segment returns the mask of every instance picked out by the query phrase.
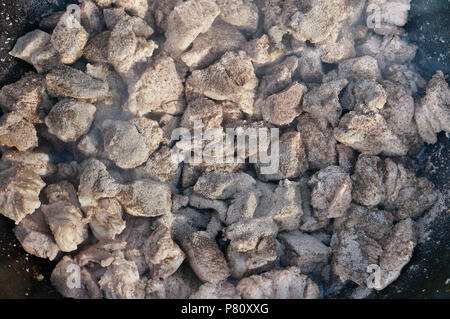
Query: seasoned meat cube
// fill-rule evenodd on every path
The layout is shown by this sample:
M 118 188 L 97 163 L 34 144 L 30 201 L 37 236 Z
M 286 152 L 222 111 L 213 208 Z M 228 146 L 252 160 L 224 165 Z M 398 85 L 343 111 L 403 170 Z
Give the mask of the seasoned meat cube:
M 255 75 L 251 59 L 242 51 L 237 52 L 226 52 L 219 61 L 213 64 L 206 69 L 193 71 L 186 82 L 186 93 L 189 99 L 197 94 L 203 95 L 212 99 L 220 101 L 229 101 L 237 104 L 243 112 L 251 116 L 258 114 L 254 104 L 255 91 L 258 85 L 258 80 Z
M 351 204 L 345 215 L 335 220 L 334 227 L 335 230 L 347 230 L 356 229 L 361 230 L 370 237 L 376 240 L 381 240 L 391 232 L 393 226 L 394 218 L 392 214 L 386 211 L 380 210 L 373 208 L 368 208 L 354 204 Z
M 303 214 L 301 193 L 298 184 L 284 179 L 272 193 L 272 191 L 267 192 L 260 189 L 261 194 L 258 208 L 256 213 L 256 217 L 271 216 L 278 226 L 280 230 L 291 230 L 298 229 Z
M 51 43 L 55 49 L 59 52 L 61 62 L 65 64 L 72 64 L 82 56 L 83 50 L 88 40 L 89 35 L 74 15 L 67 11 L 59 20 L 58 23 L 53 31 L 51 38 Z
M 16 112 L 12 112 L 3 115 L 0 119 L 0 145 L 11 147 L 15 147 L 18 151 L 25 151 L 30 150 L 38 146 L 38 142 L 37 133 L 34 125 L 27 121 Z
M 342 144 L 338 144 L 336 147 L 338 154 L 338 162 L 339 166 L 345 170 L 347 172 L 351 172 L 353 169 L 354 165 L 356 161 L 355 155 L 355 151 L 352 148 Z
M 418 131 L 421 137 L 426 143 L 435 144 L 437 141 L 436 133 L 441 131 L 450 132 L 450 90 L 442 72 L 438 71 L 432 78 L 428 84 L 425 97 L 418 102 L 415 107 L 415 122 L 417 123 Z
M 114 3 L 116 6 L 124 8 L 125 10 L 129 12 L 133 15 L 143 18 L 145 17 L 149 8 L 148 7 L 148 1 L 146 0 L 115 0 Z
M 358 81 L 364 79 L 375 80 L 381 77 L 379 69 L 377 60 L 370 56 L 363 56 L 343 61 L 339 63 L 339 76 L 342 78 L 350 79 Z
M 231 272 L 231 277 L 234 279 L 239 279 L 247 275 L 269 270 L 274 266 L 277 258 L 276 241 L 275 236 L 264 236 L 259 239 L 254 248 L 242 249 L 232 242 L 227 249 L 227 260 L 228 260 Z
M 185 255 L 176 243 L 172 240 L 170 229 L 163 225 L 159 225 L 145 242 L 143 249 L 145 259 L 149 267 L 150 275 L 152 279 L 166 279 L 176 272 L 182 263 L 185 257 Z
M 45 91 L 44 78 L 36 73 L 29 72 L 17 82 L 3 87 L 0 92 L 0 105 L 5 112 L 15 112 L 31 123 L 42 123 L 45 115 L 45 110 L 48 104 L 48 99 Z
M 82 164 L 82 168 L 78 190 L 78 198 L 82 208 L 95 207 L 98 205 L 97 200 L 104 198 L 113 198 L 121 191 L 121 185 L 112 177 L 103 163 L 96 159 L 89 159 Z
M 72 142 L 78 140 L 82 135 L 86 134 L 89 130 L 97 108 L 92 104 L 81 102 L 71 99 L 64 99 L 53 106 L 51 110 L 45 119 L 45 123 L 47 126 L 50 133 L 56 135 L 61 140 L 65 142 Z
M 88 237 L 86 221 L 84 219 L 83 214 L 79 208 L 71 203 L 66 201 L 59 201 L 46 205 L 42 205 L 41 209 L 45 217 L 54 236 L 56 242 L 61 251 L 66 252 L 70 252 L 76 250 L 78 245 L 80 244 Z
M 211 213 L 203 213 L 197 210 L 188 207 L 186 208 L 182 208 L 175 212 L 166 214 L 158 219 L 158 224 L 162 224 L 171 229 L 174 240 L 180 241 L 182 237 L 190 233 L 203 230 L 206 230 L 211 218 Z
M 166 182 L 172 185 L 177 185 L 181 174 L 181 169 L 180 165 L 172 160 L 172 150 L 164 145 L 162 148 L 152 154 L 144 165 L 135 169 L 133 173 L 136 179 L 148 178 L 156 180 L 162 182 Z
M 294 73 L 298 67 L 299 63 L 299 59 L 295 56 L 289 56 L 281 62 L 276 64 L 268 69 L 265 73 L 260 82 L 258 93 L 259 97 L 265 98 L 271 95 L 279 92 L 289 87 L 292 83 L 292 77 Z
M 299 268 L 295 267 L 291 267 L 280 270 L 275 270 L 264 273 L 261 275 L 256 275 L 240 280 L 236 287 L 244 299 L 317 299 L 320 291 L 318 285 L 306 276 L 301 273 Z
M 247 251 L 255 248 L 262 237 L 268 237 L 276 235 L 278 231 L 278 227 L 272 217 L 261 217 L 245 220 L 241 220 L 223 229 L 223 237 L 233 242 L 233 246 L 239 251 Z
M 339 277 L 342 282 L 349 280 L 351 280 L 361 286 L 365 285 L 369 274 L 367 271 L 367 267 L 373 264 L 377 264 L 379 258 L 382 253 L 382 247 L 377 241 L 366 235 L 363 231 L 352 228 L 351 229 L 340 231 L 334 234 L 332 240 L 333 257 L 331 262 L 333 273 Z
M 2 158 L 2 162 L 9 163 L 16 163 L 20 165 L 25 166 L 30 169 L 38 175 L 43 176 L 47 176 L 51 175 L 56 172 L 56 168 L 53 164 L 48 154 L 39 152 L 30 152 L 28 151 L 24 152 L 20 152 L 13 150 L 8 150 L 3 153 Z
M 97 5 L 91 0 L 82 0 L 80 7 L 80 19 L 81 24 L 87 33 L 94 34 L 102 31 L 104 27 L 103 20 L 103 16 L 101 11 Z
M 344 92 L 344 98 L 345 108 L 355 111 L 359 113 L 365 113 L 378 112 L 383 109 L 387 101 L 387 94 L 385 90 L 382 85 L 373 80 L 363 79 L 363 80 L 350 83 L 350 84 Z
M 297 230 L 290 232 L 285 232 L 280 234 L 280 240 L 284 243 L 288 250 L 287 255 L 287 261 L 288 265 L 298 267 L 302 273 L 310 273 L 328 264 L 328 261 L 331 255 L 331 248 L 325 245 L 318 239 L 310 235 L 301 232 Z
M 366 115 L 358 114 L 354 112 L 350 112 L 343 116 L 339 124 L 339 127 L 334 129 L 334 136 L 336 140 L 357 150 L 363 153 L 375 155 L 382 153 L 388 156 L 403 156 L 407 154 L 408 148 L 391 130 L 382 115 L 375 113 Z
M 206 232 L 195 232 L 183 236 L 181 240 L 181 244 L 188 257 L 189 264 L 199 279 L 204 282 L 218 282 L 226 279 L 230 274 L 230 272 L 225 259 L 216 242 L 210 238 Z
M 13 220 L 17 224 L 28 215 L 33 213 L 41 204 L 39 198 L 40 192 L 45 185 L 45 184 L 39 176 L 29 168 L 22 166 L 13 166 L 0 171 L 0 213 L 5 216 Z
M 111 32 L 108 43 L 108 60 L 127 83 L 134 83 L 139 79 L 140 72 L 136 67 L 138 63 L 145 63 L 152 55 L 154 50 L 158 47 L 155 42 L 148 40 L 141 35 L 149 36 L 153 33 L 152 29 L 142 21 L 139 21 L 137 17 L 125 17 L 117 22 Z M 148 32 L 141 34 L 142 29 L 136 29 L 140 26 L 135 23 L 143 22 L 143 27 L 149 28 Z
M 348 173 L 338 166 L 330 166 L 321 170 L 311 177 L 308 184 L 312 188 L 311 197 L 311 206 L 313 207 L 315 215 L 323 215 L 329 218 L 336 218 L 342 216 L 350 205 L 352 198 L 352 182 Z
M 256 31 L 258 27 L 259 15 L 258 7 L 254 4 L 252 0 L 215 0 L 220 9 L 220 18 L 224 21 L 230 24 L 235 26 L 240 29 L 247 32 L 252 33 Z
M 305 94 L 302 105 L 303 111 L 309 113 L 311 117 L 315 119 L 320 123 L 320 127 L 326 127 L 328 123 L 333 127 L 336 127 L 342 112 L 342 107 L 339 102 L 339 95 L 342 90 L 348 83 L 348 81 L 344 79 L 339 79 L 341 80 L 329 81 L 317 87 L 312 88 L 309 92 Z
M 282 51 L 278 49 L 271 43 L 269 38 L 267 34 L 265 34 L 260 37 L 254 39 L 247 42 L 242 45 L 242 49 L 246 52 L 251 59 L 256 67 L 265 65 L 273 62 L 280 58 L 284 55 Z
M 412 152 L 416 152 L 420 150 L 421 143 L 418 134 L 414 119 L 414 101 L 412 96 L 401 86 L 388 81 L 384 81 L 382 82 L 387 94 L 387 102 L 380 112 L 386 120 L 387 123 L 392 132 L 398 136 L 402 141 Z
M 295 81 L 293 84 L 283 91 L 272 95 L 265 99 L 260 106 L 263 119 L 267 122 L 278 126 L 289 125 L 301 112 L 300 103 L 304 93 L 308 90 L 305 86 Z
M 52 69 L 46 76 L 47 89 L 50 96 L 59 97 L 71 97 L 76 99 L 89 100 L 96 100 L 105 97 L 108 93 L 108 85 L 101 80 L 95 79 L 83 72 L 67 66 L 62 66 L 55 69 Z
M 356 202 L 366 206 L 375 206 L 381 203 L 385 195 L 384 172 L 383 161 L 379 158 L 375 156 L 360 155 L 356 163 L 352 177 L 354 185 L 352 193 L 352 197 Z
M 313 56 L 314 60 L 311 61 L 316 64 L 315 70 L 321 70 L 321 65 L 319 65 L 318 58 L 322 61 L 326 63 L 338 63 L 344 60 L 351 59 L 356 57 L 355 42 L 355 30 L 351 27 L 345 24 L 339 31 L 334 34 L 328 39 L 322 43 L 316 46 L 321 49 L 322 52 L 320 56 L 321 57 Z M 360 4 L 365 5 L 365 0 L 356 0 Z M 316 71 L 317 77 L 320 74 Z
M 414 72 L 413 68 L 410 66 L 395 64 L 388 67 L 385 71 L 385 79 L 397 84 L 401 85 L 409 94 L 415 94 L 418 90 L 426 87 L 426 82 L 418 73 Z
M 19 241 L 26 252 L 35 256 L 42 258 L 46 258 L 53 261 L 60 251 L 47 224 L 44 216 L 39 209 L 32 214 L 25 217 L 14 229 L 15 236 Z
M 368 8 L 377 8 L 376 14 L 380 14 L 375 18 L 379 20 L 379 25 L 376 23 L 373 29 L 376 33 L 383 35 L 394 34 L 401 32 L 399 27 L 405 26 L 408 16 L 408 12 L 410 9 L 410 4 L 411 0 L 393 0 L 389 1 L 385 0 L 368 0 Z M 373 13 L 369 9 L 367 13 L 368 16 Z
M 210 27 L 208 31 L 199 35 L 192 43 L 192 48 L 181 56 L 182 61 L 191 69 L 201 69 L 206 67 L 213 63 L 225 53 L 239 48 L 246 42 L 245 37 L 234 27 L 228 24 L 219 22 Z
M 279 137 L 279 166 L 278 173 L 263 174 L 262 168 L 267 164 L 259 163 L 256 164 L 256 168 L 259 178 L 265 181 L 288 179 L 293 178 L 297 178 L 307 171 L 308 167 L 306 152 L 300 133 L 295 131 L 288 131 Z M 273 163 L 269 164 L 273 166 Z
M 18 39 L 16 44 L 10 54 L 15 57 L 23 60 L 33 65 L 36 69 L 38 73 L 44 73 L 50 70 L 59 63 L 59 59 L 58 52 L 53 48 L 50 42 L 51 38 L 50 34 L 38 29 L 24 35 L 24 36 Z
M 180 78 L 177 72 L 175 63 L 173 59 L 169 57 L 161 57 L 146 69 L 137 82 L 129 88 L 129 98 L 124 108 L 139 117 L 151 112 L 160 113 L 177 114 L 182 112 L 185 106 L 184 95 L 184 87 Z
M 186 299 L 193 293 L 197 290 L 201 283 L 189 269 L 186 269 L 182 266 L 176 273 L 169 277 L 163 280 L 158 278 L 154 279 L 149 279 L 146 286 L 146 299 Z
M 103 242 L 99 242 L 95 244 L 83 249 L 75 258 L 76 263 L 81 267 L 88 265 L 91 266 L 94 262 L 102 267 L 107 267 L 111 265 L 117 256 L 121 256 L 121 252 L 125 247 L 127 242 L 121 241 L 107 241 Z
M 222 106 L 217 104 L 210 100 L 202 97 L 194 100 L 189 103 L 181 119 L 180 127 L 184 128 L 193 129 L 196 121 L 199 121 L 202 126 L 202 129 L 205 130 L 212 128 L 220 128 L 223 120 L 223 113 Z
M 417 231 L 416 227 L 411 219 L 406 219 L 396 224 L 392 232 L 384 245 L 383 253 L 380 258 L 380 277 L 378 283 L 376 278 L 373 286 L 377 290 L 382 290 L 398 278 L 402 269 L 410 260 L 417 242 Z
M 223 221 L 228 225 L 230 225 L 241 220 L 248 219 L 252 218 L 258 204 L 258 195 L 254 192 L 251 191 L 239 194 L 231 201 L 226 213 L 226 219 Z
M 403 186 L 398 192 L 398 195 L 394 202 L 395 209 L 394 214 L 397 219 L 413 218 L 417 218 L 425 211 L 434 205 L 438 199 L 438 192 L 432 182 L 425 178 L 415 176 L 414 172 L 409 172 L 406 183 Z
M 77 193 L 74 187 L 70 182 L 64 180 L 57 183 L 48 185 L 43 191 L 46 200 L 50 205 L 59 201 L 66 201 L 71 203 L 75 205 L 78 205 Z
M 234 285 L 226 281 L 214 283 L 205 283 L 199 287 L 199 289 L 188 298 L 192 299 L 241 299 L 240 293 L 239 293 Z
M 83 299 L 87 299 L 92 296 L 91 292 L 86 285 L 85 277 L 81 275 L 81 271 L 80 267 L 76 264 L 70 256 L 64 256 L 58 263 L 52 272 L 50 280 L 60 294 L 67 298 Z
M 316 83 L 314 82 L 321 83 L 323 75 L 322 64 L 321 58 L 322 54 L 321 50 L 306 48 L 301 54 L 299 61 L 299 65 L 298 72 L 301 78 L 304 82 L 311 83 Z
M 303 114 L 298 119 L 297 129 L 299 132 L 306 152 L 307 160 L 311 169 L 320 169 L 336 163 L 336 142 L 332 135 L 331 128 L 328 127 L 322 128 L 319 123 L 308 114 Z
M 134 216 L 153 217 L 163 215 L 170 212 L 171 208 L 171 188 L 165 184 L 148 179 L 145 180 L 138 180 L 123 186 L 117 196 L 117 198 L 127 213 Z
M 109 40 L 111 33 L 110 31 L 105 31 L 98 34 L 91 38 L 84 49 L 83 55 L 86 59 L 92 62 L 104 63 L 108 63 L 108 46 Z
M 87 212 L 87 217 L 89 220 L 89 226 L 94 236 L 100 241 L 105 240 L 112 240 L 125 229 L 126 225 L 125 221 L 122 218 L 122 208 L 119 202 L 115 199 L 99 199 L 97 207 L 90 207 Z
M 397 36 L 385 36 L 382 40 L 379 54 L 377 54 L 376 58 L 378 62 L 380 69 L 384 71 L 386 68 L 392 64 L 407 64 L 411 62 L 414 58 L 416 54 L 418 48 L 416 44 L 411 44 L 401 38 Z
M 242 172 L 230 174 L 218 171 L 212 171 L 204 174 L 199 178 L 194 187 L 194 191 L 198 194 L 209 199 L 229 199 L 238 193 L 245 192 L 254 187 L 255 183 L 254 178 L 247 174 Z
M 167 22 L 167 30 L 164 32 L 167 40 L 165 46 L 170 53 L 175 56 L 179 56 L 182 52 L 186 50 L 199 34 L 207 31 L 211 26 L 215 19 L 221 11 L 214 1 L 208 0 L 188 0 L 176 5 L 169 15 Z
M 108 83 L 109 89 L 108 95 L 103 98 L 98 100 L 95 104 L 97 110 L 95 117 L 96 122 L 101 122 L 105 119 L 116 119 L 121 118 L 123 109 L 121 108 L 127 94 L 127 89 L 126 85 L 118 74 L 108 64 L 102 63 L 98 63 L 96 64 L 86 64 L 86 73 L 95 78 Z
M 136 118 L 129 121 L 105 120 L 100 127 L 103 135 L 104 147 L 104 151 L 115 164 L 121 168 L 126 169 L 134 168 L 144 163 L 152 152 L 157 149 L 162 138 L 162 131 L 155 121 L 145 118 Z
M 128 261 L 122 258 L 116 258 L 112 264 L 108 266 L 106 271 L 99 281 L 100 287 L 107 299 L 141 299 L 145 297 L 145 287 L 139 281 L 139 273 L 136 265 L 133 261 Z
M 226 202 L 221 200 L 213 200 L 207 199 L 195 193 L 192 193 L 189 198 L 189 206 L 200 209 L 211 209 L 217 212 L 221 220 L 222 221 L 226 221 L 227 217 L 228 206 Z M 251 199 L 252 195 L 249 195 L 248 202 L 247 200 L 246 204 L 251 204 Z M 251 205 L 247 205 L 246 208 L 251 208 Z M 246 212 L 248 212 L 252 209 L 250 209 Z

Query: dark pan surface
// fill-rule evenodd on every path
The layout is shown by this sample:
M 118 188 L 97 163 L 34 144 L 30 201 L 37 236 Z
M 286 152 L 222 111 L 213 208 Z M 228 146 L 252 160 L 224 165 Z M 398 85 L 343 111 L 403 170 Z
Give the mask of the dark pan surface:
M 381 292 L 372 294 L 368 298 L 450 298 L 450 215 L 447 210 L 439 214 L 431 225 L 429 240 L 417 246 L 412 260 L 404 269 L 400 278 L 389 287 Z M 49 279 L 54 263 L 39 259 L 25 253 L 12 233 L 13 223 L 0 215 L 0 298 L 59 298 L 60 296 L 50 284 Z M 437 69 L 442 71 L 449 75 L 449 17 L 450 13 L 448 0 L 413 0 L 409 23 L 406 28 L 412 40 L 418 43 L 419 49 L 415 62 L 421 75 L 428 81 Z M 16 38 L 35 28 L 35 23 L 41 15 L 64 9 L 65 5 L 77 1 L 59 0 L 0 0 L 0 86 L 17 80 L 27 71 L 31 70 L 30 66 L 9 56 L 8 52 L 12 49 Z M 440 133 L 439 144 L 425 147 L 417 158 L 418 174 L 428 177 L 448 198 L 449 188 L 449 138 Z M 333 297 L 350 297 L 357 287 L 348 283 L 339 295 Z

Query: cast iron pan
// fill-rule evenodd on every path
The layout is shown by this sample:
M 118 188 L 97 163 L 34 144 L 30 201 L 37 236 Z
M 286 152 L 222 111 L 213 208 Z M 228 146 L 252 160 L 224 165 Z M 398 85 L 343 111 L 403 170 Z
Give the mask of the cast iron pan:
M 417 246 L 411 261 L 403 270 L 399 279 L 383 291 L 370 294 L 367 298 L 450 298 L 450 211 L 442 211 L 432 224 L 429 240 Z M 0 298 L 61 298 L 50 283 L 49 278 L 55 264 L 26 254 L 12 232 L 13 223 L 0 215 Z M 428 81 L 436 70 L 442 70 L 447 76 L 449 72 L 449 4 L 448 0 L 413 0 L 408 22 L 406 29 L 411 39 L 420 45 L 415 62 L 420 74 Z M 16 81 L 26 72 L 32 70 L 31 66 L 8 55 L 18 37 L 36 28 L 36 24 L 41 16 L 59 10 L 63 10 L 68 3 L 76 3 L 76 0 L 0 0 L 0 86 Z M 430 179 L 444 193 L 448 204 L 449 182 L 449 138 L 444 134 L 440 134 L 438 143 L 431 146 L 425 146 L 414 160 L 417 166 L 417 173 Z M 357 286 L 349 282 L 338 294 L 330 293 L 327 297 L 344 298 L 351 296 Z

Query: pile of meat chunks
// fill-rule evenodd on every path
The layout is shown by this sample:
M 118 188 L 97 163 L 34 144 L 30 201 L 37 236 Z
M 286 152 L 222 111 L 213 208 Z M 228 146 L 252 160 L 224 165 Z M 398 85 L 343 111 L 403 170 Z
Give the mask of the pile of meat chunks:
M 21 37 L 10 54 L 33 65 L 36 71 L 28 73 L 19 81 L 1 88 L 0 103 L 4 113 L 0 120 L 0 213 L 16 222 L 15 235 L 29 254 L 58 261 L 50 280 L 64 297 L 84 298 L 316 298 L 335 282 L 350 280 L 362 286 L 368 285 L 368 265 L 379 265 L 381 279 L 373 285 L 379 291 L 393 282 L 410 259 L 419 236 L 415 220 L 436 202 L 439 194 L 430 181 L 415 176 L 407 156 L 415 155 L 425 143 L 436 143 L 438 131 L 450 132 L 449 89 L 442 72 L 437 72 L 428 84 L 415 72 L 411 63 L 418 47 L 406 41 L 402 27 L 407 21 L 409 0 L 315 0 L 311 1 L 277 0 L 81 0 L 79 14 L 60 11 L 42 19 L 40 28 Z M 177 127 L 193 128 L 194 121 L 201 121 L 204 128 L 280 128 L 280 172 L 265 176 L 259 164 L 175 163 L 169 159 L 176 144 L 170 133 Z M 373 4 L 381 9 L 382 25 L 370 30 L 366 25 L 366 6 Z M 75 271 L 79 270 L 79 285 L 68 285 Z

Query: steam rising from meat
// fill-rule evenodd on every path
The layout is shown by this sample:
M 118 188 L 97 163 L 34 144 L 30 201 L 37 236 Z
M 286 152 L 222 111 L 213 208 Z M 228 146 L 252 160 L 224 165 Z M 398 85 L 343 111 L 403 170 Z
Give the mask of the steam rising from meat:
M 412 256 L 419 232 L 415 221 L 432 207 L 441 195 L 430 181 L 415 175 L 411 159 L 425 143 L 437 143 L 436 133 L 450 131 L 450 93 L 444 73 L 438 71 L 428 84 L 416 72 L 412 62 L 418 47 L 407 41 L 402 28 L 406 23 L 410 0 L 314 0 L 310 1 L 282 0 L 83 0 L 74 12 L 58 12 L 42 20 L 41 27 L 21 37 L 10 54 L 33 65 L 36 70 L 0 90 L 0 105 L 5 114 L 0 119 L 0 213 L 16 222 L 16 236 L 28 253 L 59 262 L 50 277 L 55 288 L 67 298 L 316 298 L 339 281 L 352 281 L 361 286 L 381 290 L 395 281 Z M 269 174 L 257 152 L 233 143 L 244 132 L 257 128 L 267 137 L 274 128 L 281 134 L 261 151 L 277 158 L 278 170 Z M 206 151 L 216 140 L 206 138 L 208 130 L 215 130 L 220 141 L 228 136 L 227 128 L 238 132 L 230 147 L 219 148 L 212 158 L 238 154 L 243 161 L 226 162 L 184 161 L 184 155 Z M 194 134 L 188 140 L 172 139 L 181 129 Z M 184 153 L 174 161 L 174 153 L 181 149 Z M 376 269 L 374 282 L 367 269 Z

